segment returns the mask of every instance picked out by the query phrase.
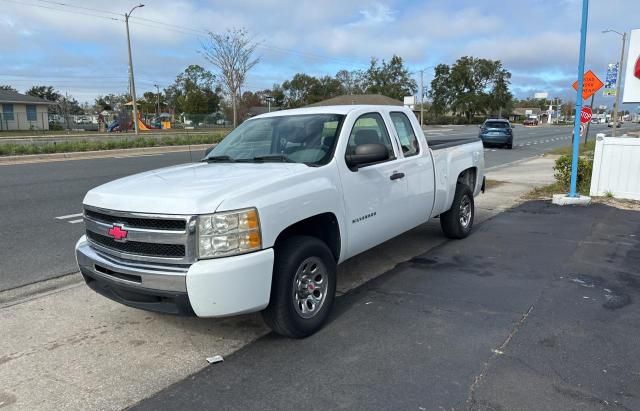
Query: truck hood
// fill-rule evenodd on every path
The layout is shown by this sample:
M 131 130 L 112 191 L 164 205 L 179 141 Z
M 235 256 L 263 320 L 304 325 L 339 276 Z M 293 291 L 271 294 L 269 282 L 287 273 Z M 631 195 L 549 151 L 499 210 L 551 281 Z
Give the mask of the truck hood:
M 122 178 L 97 187 L 89 191 L 84 198 L 83 204 L 106 209 L 131 212 L 170 214 L 203 214 L 215 212 L 224 199 L 233 198 L 234 192 L 250 190 L 253 185 L 257 188 L 283 180 L 293 174 L 295 170 L 302 170 L 308 167 L 303 164 L 281 163 L 213 163 L 196 163 L 167 167 Z

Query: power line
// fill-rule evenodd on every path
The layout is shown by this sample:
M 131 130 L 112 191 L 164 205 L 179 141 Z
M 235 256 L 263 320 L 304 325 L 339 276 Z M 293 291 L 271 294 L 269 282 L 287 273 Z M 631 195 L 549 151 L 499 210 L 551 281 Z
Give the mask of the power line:
M 123 14 L 110 11 L 91 8 L 86 7 L 78 5 L 48 0 L 37 0 L 40 2 L 46 3 L 63 6 L 66 7 L 71 7 L 84 10 L 110 14 L 118 16 L 122 16 Z
M 58 11 L 74 14 L 76 14 L 94 17 L 106 19 L 116 21 L 122 21 L 122 20 L 112 17 L 101 15 L 83 12 L 75 10 L 70 10 L 52 7 L 39 4 L 29 3 L 21 1 L 11 0 L 0 0 L 7 2 L 17 4 L 23 6 L 29 6 Z
M 0 0 L 16 4 L 42 8 L 46 9 L 107 19 L 114 21 L 123 21 L 122 19 L 98 14 L 82 12 L 77 9 L 98 13 L 103 13 L 116 16 L 121 16 L 123 15 L 112 11 L 81 6 L 74 4 L 49 0 L 36 0 L 40 2 L 63 7 L 64 8 L 46 6 L 41 4 L 27 3 L 14 0 Z M 132 16 L 131 19 L 137 21 L 136 24 L 141 26 L 195 36 L 201 38 L 208 35 L 209 31 L 202 29 L 197 29 L 136 16 Z M 258 47 L 280 53 L 285 54 L 289 54 L 323 61 L 333 63 L 343 64 L 354 67 L 359 66 L 366 66 L 366 64 L 358 62 L 345 60 L 320 54 L 268 45 L 262 43 L 258 43 Z M 146 22 L 141 24 L 140 20 Z

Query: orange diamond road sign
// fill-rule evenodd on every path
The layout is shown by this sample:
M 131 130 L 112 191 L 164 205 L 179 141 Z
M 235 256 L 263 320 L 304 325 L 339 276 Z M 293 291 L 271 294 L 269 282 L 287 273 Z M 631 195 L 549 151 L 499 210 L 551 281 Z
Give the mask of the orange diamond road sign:
M 583 91 L 582 96 L 584 100 L 588 99 L 590 97 L 598 91 L 598 90 L 604 86 L 604 83 L 590 70 L 584 74 L 583 83 Z M 573 87 L 577 92 L 578 88 L 578 81 L 573 82 Z

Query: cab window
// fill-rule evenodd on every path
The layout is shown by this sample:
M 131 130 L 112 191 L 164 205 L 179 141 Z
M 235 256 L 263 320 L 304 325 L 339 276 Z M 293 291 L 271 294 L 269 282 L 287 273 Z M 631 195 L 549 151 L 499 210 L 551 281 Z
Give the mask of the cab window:
M 413 156 L 419 153 L 419 144 L 412 125 L 408 117 L 403 112 L 391 112 L 390 116 L 399 139 L 402 150 L 405 157 Z
M 388 150 L 389 156 L 388 160 L 392 160 L 396 158 L 391 140 L 383 119 L 379 113 L 368 113 L 359 117 L 356 121 L 351 132 L 347 145 L 346 154 L 354 154 L 356 146 L 364 144 L 381 144 L 386 146 Z

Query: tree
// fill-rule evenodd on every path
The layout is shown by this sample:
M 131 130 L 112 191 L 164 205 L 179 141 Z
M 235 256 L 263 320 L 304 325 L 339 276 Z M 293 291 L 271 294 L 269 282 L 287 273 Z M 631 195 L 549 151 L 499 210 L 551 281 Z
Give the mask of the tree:
M 500 61 L 494 62 L 493 83 L 493 87 L 489 96 L 489 106 L 494 113 L 497 109 L 499 118 L 502 118 L 502 110 L 506 108 L 509 113 L 513 106 L 513 95 L 509 90 L 509 86 L 511 77 L 511 73 L 504 69 Z
M 18 91 L 13 86 L 7 85 L 0 85 L 0 90 L 7 91 L 12 91 L 17 93 Z
M 355 71 L 341 70 L 336 73 L 335 78 L 340 84 L 342 89 L 340 94 L 345 94 L 349 95 L 356 94 L 363 94 L 362 82 L 363 72 L 361 71 Z
M 111 93 L 104 96 L 98 96 L 95 100 L 94 109 L 96 112 L 100 112 L 104 110 L 111 111 L 119 111 L 123 109 L 124 105 L 131 100 L 130 95 L 125 93 L 119 94 L 115 94 Z
M 84 114 L 84 111 L 77 100 L 72 96 L 62 94 L 51 86 L 33 86 L 25 93 L 28 95 L 41 98 L 56 103 L 55 105 L 50 105 L 48 109 L 49 113 L 64 115 L 75 115 Z
M 411 78 L 410 72 L 405 68 L 401 57 L 394 55 L 389 62 L 383 60 L 380 66 L 376 58 L 372 58 L 369 69 L 362 75 L 362 86 L 366 93 L 380 94 L 403 101 L 404 96 L 413 95 L 417 89 L 417 84 L 415 80 Z
M 57 102 L 61 99 L 62 95 L 58 92 L 51 86 L 32 86 L 26 93 L 27 95 L 37 97 L 53 102 Z
M 198 65 L 190 65 L 185 69 L 183 73 L 179 74 L 173 84 L 163 91 L 164 92 L 167 104 L 177 112 L 195 114 L 210 114 L 219 110 L 220 102 L 220 89 L 216 84 L 216 76 L 209 71 Z
M 429 97 L 432 99 L 431 110 L 435 115 L 443 115 L 446 111 L 450 104 L 451 96 L 450 88 L 451 90 L 450 67 L 445 64 L 438 64 L 434 70 L 434 78 L 431 83 L 431 88 L 429 91 Z
M 443 64 L 436 66 L 435 75 L 431 85 L 430 96 L 433 100 L 432 106 L 433 112 L 441 114 L 449 109 L 455 113 L 464 115 L 469 123 L 477 113 L 487 114 L 496 111 L 501 114 L 503 109 L 507 109 L 511 106 L 513 97 L 509 90 L 511 74 L 503 67 L 502 62 L 466 56 L 458 59 L 451 67 Z
M 286 95 L 285 106 L 289 108 L 297 108 L 309 104 L 315 91 L 320 87 L 320 81 L 315 77 L 302 73 L 297 73 L 291 80 L 287 80 L 282 84 L 282 88 Z M 320 101 L 318 100 L 312 99 L 316 101 Z
M 223 34 L 217 34 L 209 32 L 208 44 L 202 43 L 202 53 L 208 61 L 218 68 L 224 86 L 231 99 L 233 110 L 233 126 L 237 126 L 237 101 L 241 88 L 245 85 L 247 72 L 259 62 L 259 58 L 252 58 L 257 45 L 248 38 L 248 33 L 243 29 L 232 29 Z

